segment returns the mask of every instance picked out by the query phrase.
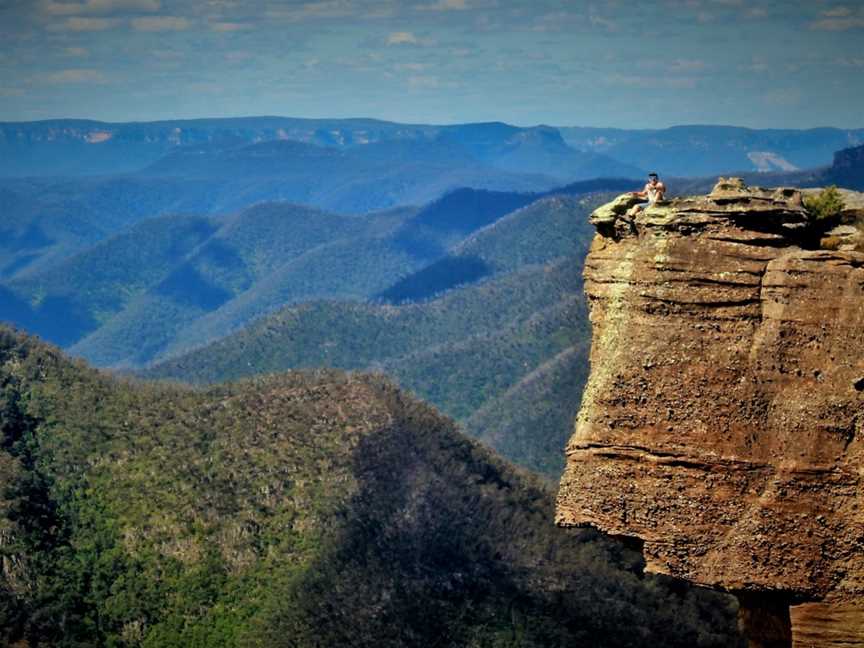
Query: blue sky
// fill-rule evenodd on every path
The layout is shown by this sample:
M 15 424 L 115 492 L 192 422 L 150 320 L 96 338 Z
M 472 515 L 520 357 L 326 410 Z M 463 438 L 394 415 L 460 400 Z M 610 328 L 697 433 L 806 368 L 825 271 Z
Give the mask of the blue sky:
M 252 115 L 315 117 L 364 116 L 419 124 L 499 120 L 521 125 L 542 124 L 645 128 L 698 122 L 758 127 L 864 127 L 864 1 L 674 0 L 651 2 L 566 2 L 546 0 L 325 0 L 314 2 L 259 0 L 0 0 L 0 121 L 77 117 L 118 121 Z

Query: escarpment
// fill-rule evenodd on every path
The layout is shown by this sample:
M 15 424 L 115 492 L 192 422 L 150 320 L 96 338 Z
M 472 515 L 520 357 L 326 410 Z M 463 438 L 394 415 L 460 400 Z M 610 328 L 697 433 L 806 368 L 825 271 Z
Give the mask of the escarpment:
M 558 495 L 557 523 L 564 526 L 593 526 L 611 534 L 641 539 L 647 569 L 738 594 L 740 605 L 739 621 L 752 646 L 864 646 L 864 328 L 864 253 L 851 249 L 820 249 L 829 223 L 814 220 L 804 207 L 799 191 L 748 189 L 739 182 L 721 180 L 709 196 L 674 199 L 628 217 L 632 197 L 623 196 L 591 215 L 598 230 L 583 271 L 594 333 L 590 377 L 567 452 L 567 464 Z M 846 210 L 846 222 L 862 216 Z

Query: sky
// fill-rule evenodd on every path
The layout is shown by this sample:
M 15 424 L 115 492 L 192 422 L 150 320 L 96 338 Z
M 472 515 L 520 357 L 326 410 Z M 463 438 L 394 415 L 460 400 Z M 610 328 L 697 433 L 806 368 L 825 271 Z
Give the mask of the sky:
M 534 0 L 323 0 L 315 2 L 259 0 L 0 0 L 0 121 L 23 121 L 70 117 L 117 121 L 268 115 L 299 117 L 371 117 L 409 123 L 453 123 L 496 121 L 527 125 L 657 128 L 680 124 L 727 124 L 762 128 L 863 127 L 864 119 L 864 4 L 861 0 L 800 2 L 779 0 L 685 0 L 609 2 Z

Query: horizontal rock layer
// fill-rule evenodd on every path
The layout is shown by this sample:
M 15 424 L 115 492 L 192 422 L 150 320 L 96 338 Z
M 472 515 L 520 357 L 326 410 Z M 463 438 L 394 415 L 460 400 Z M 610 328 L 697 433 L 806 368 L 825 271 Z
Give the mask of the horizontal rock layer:
M 612 534 L 640 537 L 648 570 L 744 594 L 762 593 L 787 605 L 819 600 L 821 612 L 791 612 L 796 645 L 855 645 L 825 638 L 856 636 L 864 644 L 864 575 L 864 496 L 861 489 L 864 452 L 864 253 L 805 248 L 818 246 L 820 224 L 811 221 L 796 190 L 749 190 L 734 183 L 720 184 L 710 196 L 662 203 L 632 216 L 627 211 L 633 200 L 626 196 L 597 210 L 592 218 L 599 229 L 583 272 L 594 331 L 591 374 L 567 454 L 567 467 L 560 486 L 557 514 L 559 525 L 592 525 Z

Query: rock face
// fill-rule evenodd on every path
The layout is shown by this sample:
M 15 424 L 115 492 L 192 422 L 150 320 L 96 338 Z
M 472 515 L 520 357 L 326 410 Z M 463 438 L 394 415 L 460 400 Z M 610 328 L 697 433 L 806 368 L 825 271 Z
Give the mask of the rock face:
M 735 592 L 741 604 L 740 623 L 752 646 L 864 646 L 864 252 L 818 249 L 825 227 L 808 216 L 798 190 L 747 189 L 740 181 L 722 179 L 709 196 L 666 201 L 630 217 L 631 196 L 623 196 L 591 215 L 598 231 L 583 271 L 594 333 L 590 377 L 567 452 L 567 465 L 558 494 L 557 521 L 562 526 L 591 525 L 611 534 L 640 538 L 648 570 Z

